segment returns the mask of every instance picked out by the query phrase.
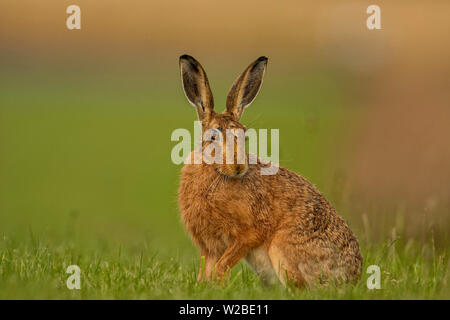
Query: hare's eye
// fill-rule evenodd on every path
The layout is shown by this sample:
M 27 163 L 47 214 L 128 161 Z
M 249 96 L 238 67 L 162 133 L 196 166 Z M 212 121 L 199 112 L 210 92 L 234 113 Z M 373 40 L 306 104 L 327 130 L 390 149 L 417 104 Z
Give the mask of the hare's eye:
M 216 128 L 218 129 L 211 129 L 211 140 L 216 140 L 216 139 L 219 135 L 219 131 L 222 132 L 222 128 L 220 127 Z
M 217 139 L 215 138 L 217 138 L 219 134 L 217 130 L 215 129 L 211 129 L 211 140 L 213 141 Z

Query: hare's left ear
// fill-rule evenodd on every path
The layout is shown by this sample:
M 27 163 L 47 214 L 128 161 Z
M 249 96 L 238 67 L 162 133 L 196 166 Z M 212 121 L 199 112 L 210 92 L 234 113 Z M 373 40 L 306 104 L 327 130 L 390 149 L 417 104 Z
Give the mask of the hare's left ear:
M 199 120 L 202 121 L 212 113 L 214 108 L 214 103 L 213 96 L 211 91 L 206 73 L 200 63 L 191 56 L 187 55 L 181 55 L 179 61 L 182 81 L 185 94 L 188 100 L 197 110 Z
M 263 56 L 252 63 L 246 69 L 235 81 L 229 91 L 226 104 L 226 112 L 232 114 L 238 121 L 240 118 L 245 108 L 250 105 L 257 95 L 262 84 L 264 74 L 266 69 L 268 58 Z

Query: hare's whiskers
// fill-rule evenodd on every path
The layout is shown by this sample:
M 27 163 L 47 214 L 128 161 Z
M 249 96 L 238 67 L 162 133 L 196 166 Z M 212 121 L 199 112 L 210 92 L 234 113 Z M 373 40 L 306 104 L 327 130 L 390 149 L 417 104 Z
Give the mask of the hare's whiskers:
M 213 186 L 217 185 L 218 182 L 221 176 L 222 175 L 218 175 L 211 183 L 203 193 L 203 196 L 208 197 L 208 194 L 210 190 L 213 191 L 214 191 L 215 187 L 214 189 Z M 212 187 L 212 190 L 211 189 Z

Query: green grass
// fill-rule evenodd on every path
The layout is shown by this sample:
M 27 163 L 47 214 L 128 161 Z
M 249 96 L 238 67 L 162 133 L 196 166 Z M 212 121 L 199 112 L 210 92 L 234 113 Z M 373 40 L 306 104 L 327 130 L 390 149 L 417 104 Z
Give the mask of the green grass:
M 37 239 L 30 235 L 26 242 L 16 245 L 13 240 L 6 238 L 2 240 L 0 252 L 0 298 L 5 299 L 25 298 L 30 299 L 439 299 L 448 299 L 450 291 L 448 280 L 449 264 L 448 258 L 444 253 L 436 254 L 432 242 L 422 245 L 412 242 L 401 244 L 392 242 L 364 249 L 363 254 L 365 258 L 364 271 L 370 264 L 377 264 L 381 269 L 381 289 L 369 290 L 366 285 L 368 274 L 363 274 L 362 279 L 355 285 L 310 289 L 287 289 L 280 285 L 264 286 L 253 272 L 245 263 L 241 263 L 233 269 L 229 283 L 223 286 L 211 283 L 197 283 L 195 278 L 200 264 L 192 255 L 191 259 L 183 259 L 178 256 L 168 257 L 146 247 L 126 248 L 121 247 L 104 249 L 98 248 L 85 249 L 66 242 L 57 246 L 45 244 L 43 240 Z M 65 273 L 67 266 L 75 264 L 81 268 L 81 290 L 69 290 L 66 286 L 66 281 L 69 275 Z
M 13 72 L 0 79 L 0 263 L 0 299 L 55 299 L 164 299 L 310 299 L 333 298 L 340 299 L 449 298 L 448 271 L 448 246 L 444 243 L 436 250 L 432 240 L 414 240 L 402 239 L 392 244 L 390 233 L 394 226 L 387 224 L 381 230 L 367 230 L 371 227 L 361 222 L 360 212 L 352 213 L 342 180 L 334 178 L 340 168 L 336 156 L 352 126 L 352 114 L 345 108 L 346 100 L 342 97 L 351 95 L 334 75 L 317 73 L 305 74 L 291 81 L 267 79 L 260 95 L 244 115 L 243 121 L 249 128 L 280 128 L 281 164 L 303 175 L 316 184 L 348 222 L 359 238 L 363 240 L 364 269 L 371 264 L 379 265 L 382 272 L 382 290 L 367 290 L 365 272 L 361 281 L 354 286 L 293 291 L 279 286 L 264 288 L 253 272 L 243 262 L 233 269 L 230 285 L 223 287 L 195 282 L 199 259 L 181 223 L 176 201 L 180 167 L 170 163 L 170 151 L 175 143 L 170 141 L 170 134 L 176 127 L 192 129 L 195 111 L 185 100 L 180 87 L 177 69 L 169 79 L 149 78 L 145 73 L 123 77 L 119 74 L 77 76 L 74 72 L 50 74 L 34 71 Z M 72 292 L 66 288 L 66 268 L 74 263 L 82 269 L 82 290 Z M 215 90 L 217 107 L 223 106 L 228 82 Z M 369 222 L 381 220 L 374 214 Z

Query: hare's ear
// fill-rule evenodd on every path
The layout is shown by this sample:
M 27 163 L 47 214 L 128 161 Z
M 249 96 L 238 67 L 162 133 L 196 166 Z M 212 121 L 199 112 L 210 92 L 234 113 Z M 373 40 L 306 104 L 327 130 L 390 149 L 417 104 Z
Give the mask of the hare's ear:
M 255 98 L 258 93 L 262 83 L 267 64 L 268 58 L 263 56 L 252 63 L 247 68 L 235 81 L 229 91 L 226 104 L 226 111 L 234 116 L 238 120 L 239 120 L 244 110 Z
M 213 97 L 206 74 L 199 62 L 189 55 L 182 55 L 179 60 L 180 62 L 181 77 L 185 94 L 190 103 L 197 109 L 199 120 L 203 120 L 209 114 L 213 111 L 214 105 Z

